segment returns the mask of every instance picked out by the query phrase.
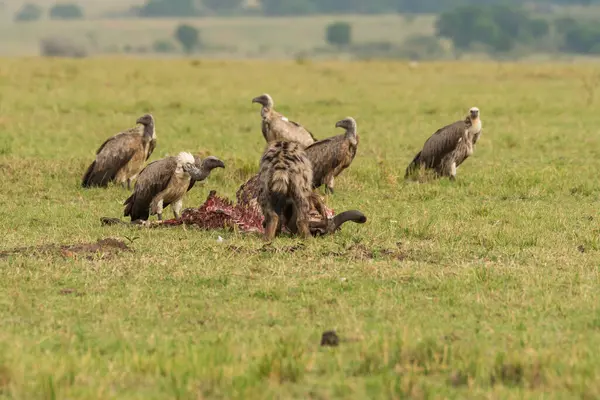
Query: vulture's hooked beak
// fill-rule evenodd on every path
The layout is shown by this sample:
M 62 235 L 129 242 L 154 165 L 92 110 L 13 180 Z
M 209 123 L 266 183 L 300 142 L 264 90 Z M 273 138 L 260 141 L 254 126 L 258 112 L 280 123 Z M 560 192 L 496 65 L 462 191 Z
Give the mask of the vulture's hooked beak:
M 223 161 L 219 160 L 215 162 L 215 166 L 212 168 L 221 168 L 225 169 L 225 165 Z
M 477 119 L 479 115 L 479 110 L 477 109 L 471 109 L 470 111 L 470 115 L 472 119 Z
M 338 121 L 335 125 L 336 128 L 343 128 L 343 121 Z
M 260 97 L 256 97 L 252 99 L 252 103 L 261 103 L 260 99 L 261 101 L 261 98 Z

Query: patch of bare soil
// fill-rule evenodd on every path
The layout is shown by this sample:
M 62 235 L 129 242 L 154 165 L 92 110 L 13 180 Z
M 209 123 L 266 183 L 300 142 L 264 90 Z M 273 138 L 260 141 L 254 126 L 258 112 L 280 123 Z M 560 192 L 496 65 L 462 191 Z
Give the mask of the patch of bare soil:
M 350 246 L 342 251 L 332 252 L 328 252 L 323 255 L 328 256 L 332 256 L 349 258 L 349 259 L 362 261 L 367 260 L 372 260 L 381 258 L 394 259 L 400 261 L 402 261 L 407 258 L 407 254 L 400 249 L 402 243 L 397 243 L 397 249 L 381 248 L 376 247 L 370 248 L 362 243 L 358 243 Z
M 0 252 L 0 258 L 6 258 L 13 255 L 24 255 L 28 256 L 43 255 L 59 255 L 68 258 L 79 258 L 80 256 L 90 260 L 98 258 L 109 259 L 122 252 L 134 252 L 125 243 L 119 240 L 110 238 L 100 239 L 95 243 L 84 243 L 69 245 L 60 245 L 54 244 L 50 245 L 23 247 Z

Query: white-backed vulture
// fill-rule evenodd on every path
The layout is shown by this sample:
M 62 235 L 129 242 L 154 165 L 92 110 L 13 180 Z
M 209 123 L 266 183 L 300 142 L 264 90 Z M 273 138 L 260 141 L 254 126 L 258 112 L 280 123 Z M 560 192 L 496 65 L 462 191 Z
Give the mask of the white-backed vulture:
M 264 217 L 265 232 L 264 236 L 265 240 L 272 240 L 281 229 L 283 219 L 286 208 L 291 208 L 295 219 L 297 230 L 302 238 L 310 237 L 309 223 L 310 203 L 312 191 L 312 169 L 310 161 L 307 157 L 302 146 L 295 142 L 279 141 L 269 143 L 261 159 L 259 176 L 260 186 L 258 201 Z
M 346 130 L 345 134 L 335 136 L 325 139 L 316 142 L 305 149 L 306 153 L 312 164 L 313 168 L 313 187 L 317 188 L 324 184 L 326 192 L 334 193 L 334 178 L 350 165 L 355 157 L 359 141 L 356 121 L 352 117 L 348 117 L 337 122 L 335 126 Z
M 88 188 L 96 186 L 105 187 L 111 182 L 115 182 L 124 186 L 127 181 L 127 188 L 131 190 L 131 183 L 143 168 L 145 162 L 151 155 L 156 145 L 156 139 L 155 124 L 153 116 L 146 113 L 135 122 L 140 125 L 119 133 L 106 140 L 97 150 L 95 159 L 88 168 L 82 180 L 82 187 Z
M 298 143 L 305 147 L 315 142 L 316 140 L 311 132 L 298 123 L 290 120 L 278 112 L 274 110 L 274 103 L 272 97 L 267 93 L 252 99 L 252 103 L 257 103 L 262 105 L 261 111 L 262 123 L 262 133 L 267 143 L 275 141 L 289 141 Z
M 157 214 L 159 220 L 161 220 L 163 211 L 170 203 L 176 219 L 180 218 L 182 206 L 182 200 L 186 192 L 191 189 L 196 181 L 201 181 L 207 178 L 212 169 L 219 167 L 224 168 L 224 163 L 215 157 L 208 157 L 201 162 L 201 166 L 196 166 L 196 159 L 189 152 L 182 152 L 175 156 L 167 157 L 150 163 L 141 172 L 134 188 L 134 192 L 124 203 L 124 217 L 130 216 L 131 221 L 142 220 L 147 220 L 149 216 Z
M 457 167 L 462 163 L 473 153 L 475 144 L 480 136 L 482 128 L 482 122 L 480 118 L 480 113 L 478 107 L 472 107 L 464 120 L 458 121 L 439 129 L 431 136 L 427 140 L 424 144 L 423 148 L 414 158 L 406 170 L 405 178 L 408 178 L 414 172 L 422 167 L 426 169 L 434 170 L 437 176 L 447 176 L 451 180 L 455 180 Z

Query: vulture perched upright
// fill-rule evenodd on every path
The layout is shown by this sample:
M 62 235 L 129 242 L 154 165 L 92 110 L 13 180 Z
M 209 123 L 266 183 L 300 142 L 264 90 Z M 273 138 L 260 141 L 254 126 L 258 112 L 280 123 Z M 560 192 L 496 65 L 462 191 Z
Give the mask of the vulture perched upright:
M 273 109 L 274 105 L 272 97 L 268 94 L 264 94 L 253 99 L 251 103 L 257 103 L 262 105 L 261 113 L 262 121 L 262 133 L 267 143 L 275 141 L 289 141 L 298 143 L 304 147 L 308 146 L 316 141 L 311 132 L 296 122 L 292 121 Z
M 127 181 L 127 188 L 131 190 L 131 183 L 143 168 L 145 162 L 151 155 L 156 145 L 155 121 L 152 115 L 146 113 L 135 122 L 140 125 L 117 134 L 106 140 L 99 148 L 96 153 L 96 158 L 88 168 L 82 180 L 82 187 L 87 188 L 96 186 L 105 187 L 113 181 L 124 186 Z
M 457 167 L 462 163 L 473 153 L 475 144 L 480 136 L 482 128 L 482 122 L 480 118 L 480 113 L 478 107 L 472 107 L 465 119 L 443 127 L 439 129 L 431 136 L 427 140 L 424 145 L 422 150 L 417 154 L 411 163 L 406 169 L 405 178 L 407 178 L 414 172 L 422 167 L 429 169 L 434 170 L 437 176 L 448 176 L 450 180 L 455 180 Z
M 161 221 L 163 209 L 172 204 L 173 213 L 176 219 L 180 218 L 182 206 L 182 200 L 186 192 L 191 189 L 196 181 L 201 181 L 207 178 L 213 169 L 219 167 L 224 168 L 224 163 L 215 157 L 208 157 L 202 161 L 200 167 L 195 163 L 199 160 L 187 152 L 182 152 L 175 156 L 167 157 L 150 163 L 142 170 L 135 185 L 134 192 L 125 202 L 124 217 L 130 216 L 131 221 L 148 219 L 150 215 L 157 215 Z
M 349 166 L 355 157 L 359 141 L 356 122 L 351 116 L 337 122 L 335 126 L 347 130 L 344 134 L 335 136 L 325 139 L 316 142 L 305 149 L 306 153 L 312 164 L 313 168 L 313 187 L 317 188 L 324 184 L 326 192 L 334 193 L 334 177 L 338 176 L 341 172 Z

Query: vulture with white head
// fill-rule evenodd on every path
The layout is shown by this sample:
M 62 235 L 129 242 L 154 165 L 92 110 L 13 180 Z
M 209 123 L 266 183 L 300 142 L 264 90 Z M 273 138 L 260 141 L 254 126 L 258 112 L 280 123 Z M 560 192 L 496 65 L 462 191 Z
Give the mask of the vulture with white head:
M 461 164 L 473 153 L 475 144 L 480 136 L 482 128 L 482 122 L 480 118 L 480 113 L 478 107 L 472 107 L 464 120 L 457 121 L 452 124 L 443 127 L 436 131 L 425 143 L 422 150 L 417 154 L 411 163 L 406 169 L 405 178 L 408 178 L 412 173 L 421 168 L 434 170 L 437 176 L 447 176 L 451 180 L 455 180 L 457 168 Z
M 224 168 L 224 163 L 216 157 L 208 157 L 201 161 L 201 165 L 197 165 L 198 158 L 187 152 L 182 152 L 175 156 L 167 157 L 148 164 L 141 172 L 135 185 L 134 192 L 125 202 L 124 216 L 129 216 L 131 221 L 142 220 L 147 220 L 149 216 L 157 214 L 159 220 L 161 220 L 163 211 L 170 203 L 176 220 L 181 217 L 182 200 L 186 192 L 192 188 L 196 181 L 202 181 L 208 177 L 214 168 Z
M 298 123 L 290 120 L 278 112 L 274 110 L 274 102 L 272 98 L 269 94 L 263 94 L 252 99 L 252 103 L 257 103 L 262 105 L 261 111 L 262 123 L 262 133 L 267 143 L 275 141 L 286 141 L 298 143 L 304 147 L 308 146 L 316 141 L 311 132 Z
M 136 121 L 138 126 L 119 133 L 106 140 L 99 148 L 96 153 L 96 158 L 88 168 L 82 180 L 82 187 L 86 188 L 93 187 L 105 187 L 111 182 L 115 182 L 124 186 L 127 181 L 127 188 L 131 189 L 131 183 L 143 168 L 145 163 L 152 153 L 156 145 L 156 139 L 155 124 L 153 116 L 149 114 L 145 114 Z

